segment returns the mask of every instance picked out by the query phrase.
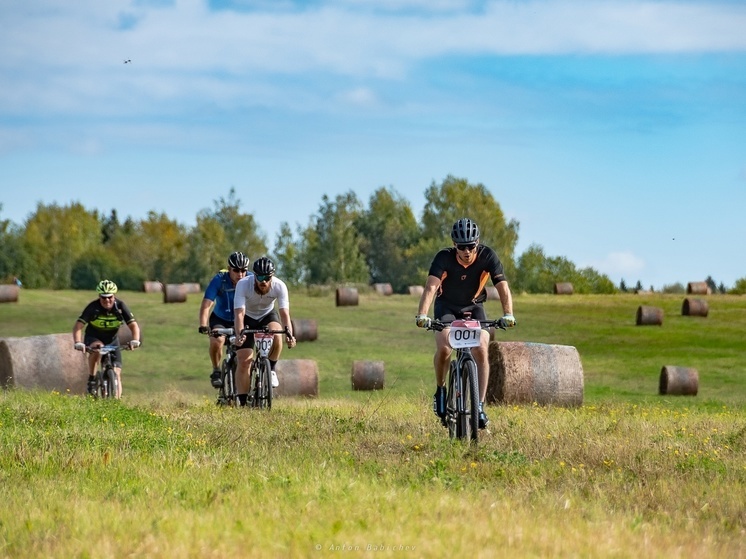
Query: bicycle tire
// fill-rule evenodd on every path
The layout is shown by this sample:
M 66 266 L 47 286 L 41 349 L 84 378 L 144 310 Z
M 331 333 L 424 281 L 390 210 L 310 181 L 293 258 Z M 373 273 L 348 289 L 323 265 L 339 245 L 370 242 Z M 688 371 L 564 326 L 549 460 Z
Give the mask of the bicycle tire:
M 447 383 L 446 406 L 446 411 L 445 424 L 448 429 L 450 439 L 460 438 L 458 406 L 458 374 L 455 361 L 451 361 L 449 368 Z
M 223 379 L 223 385 L 228 405 L 234 406 L 237 405 L 236 399 L 235 378 L 235 369 L 236 367 L 235 358 L 227 364 L 226 370 L 227 369 Z
M 118 389 L 118 383 L 116 373 L 112 367 L 107 367 L 103 372 L 103 387 L 102 391 L 106 394 L 101 395 L 105 398 L 115 399 L 117 395 Z
M 271 380 L 269 377 L 269 363 L 262 359 L 256 359 L 252 366 L 252 388 L 251 392 L 252 396 L 252 407 L 263 409 L 271 406 Z
M 464 420 L 462 424 L 464 428 L 463 438 L 469 438 L 472 442 L 477 443 L 479 430 L 479 391 L 478 376 L 476 364 L 472 359 L 467 359 L 463 361 L 462 380 L 462 390 L 464 406 L 463 413 Z
M 221 378 L 222 384 L 219 388 L 216 403 L 218 406 L 231 405 L 233 391 L 230 380 L 229 382 L 230 376 L 229 363 L 227 359 L 224 359 L 221 364 Z

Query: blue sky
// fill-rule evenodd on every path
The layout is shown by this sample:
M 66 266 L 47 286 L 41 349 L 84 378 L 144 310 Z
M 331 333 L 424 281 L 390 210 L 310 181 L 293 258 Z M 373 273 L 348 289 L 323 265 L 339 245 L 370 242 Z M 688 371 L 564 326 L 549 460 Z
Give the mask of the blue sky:
M 655 286 L 713 278 L 730 286 L 746 272 L 746 3 L 730 1 L 321 0 L 305 2 L 285 0 L 32 0 L 0 0 L 0 218 L 22 224 L 38 204 L 81 202 L 87 208 L 143 219 L 151 209 L 193 226 L 196 214 L 235 188 L 243 210 L 253 214 L 272 246 L 280 222 L 305 226 L 323 197 L 354 190 L 364 203 L 381 186 L 394 188 L 421 215 L 425 189 L 451 175 L 487 186 L 506 214 L 520 222 L 518 254 L 535 242 L 550 256 L 565 256 L 579 266 L 592 266 L 614 280 Z

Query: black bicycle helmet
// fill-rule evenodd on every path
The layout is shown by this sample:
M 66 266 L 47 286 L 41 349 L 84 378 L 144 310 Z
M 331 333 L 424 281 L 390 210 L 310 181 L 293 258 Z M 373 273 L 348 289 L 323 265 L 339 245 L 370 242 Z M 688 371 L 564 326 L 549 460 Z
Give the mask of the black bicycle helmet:
M 451 237 L 454 243 L 461 244 L 474 243 L 478 241 L 479 237 L 479 229 L 476 223 L 474 223 L 470 218 L 462 218 L 455 222 L 452 228 Z
M 268 257 L 264 256 L 255 261 L 253 265 L 253 271 L 255 275 L 270 276 L 274 275 L 275 271 L 275 267 L 272 261 Z
M 228 263 L 229 267 L 243 270 L 247 270 L 250 262 L 248 257 L 241 252 L 237 251 L 231 254 L 228 259 Z

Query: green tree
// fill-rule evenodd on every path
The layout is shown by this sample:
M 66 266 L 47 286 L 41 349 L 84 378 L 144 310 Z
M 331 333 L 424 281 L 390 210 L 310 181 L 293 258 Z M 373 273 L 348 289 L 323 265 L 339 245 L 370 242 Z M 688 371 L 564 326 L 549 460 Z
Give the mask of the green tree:
M 591 267 L 577 270 L 574 264 L 565 257 L 547 257 L 541 245 L 533 244 L 518 258 L 516 280 L 512 287 L 516 292 L 539 293 L 552 293 L 554 289 L 554 284 L 560 282 L 571 282 L 575 293 L 612 293 L 616 292 L 613 282 L 606 276 L 599 273 Z M 624 287 L 624 280 L 622 280 L 621 286 Z
M 518 239 L 519 223 L 514 219 L 507 222 L 499 204 L 485 186 L 481 184 L 472 185 L 465 179 L 461 179 L 448 175 L 440 185 L 433 182 L 425 193 L 426 202 L 422 218 L 422 236 L 424 240 L 418 252 L 432 248 L 434 240 L 440 243 L 440 247 L 451 246 L 450 232 L 453 223 L 463 217 L 468 217 L 478 224 L 480 231 L 480 242 L 493 248 L 502 262 L 508 279 L 512 281 L 515 271 L 515 249 Z M 417 258 L 421 265 L 422 259 Z
M 268 248 L 266 238 L 261 232 L 252 214 L 247 214 L 240 211 L 241 201 L 236 198 L 235 188 L 231 187 L 227 199 L 222 197 L 214 202 L 214 207 L 213 211 L 203 210 L 198 214 L 198 218 L 213 218 L 221 228 L 222 226 L 225 236 L 225 244 L 217 258 L 220 262 L 224 262 L 232 251 L 242 251 L 253 260 L 267 254 Z
M 14 277 L 23 277 L 24 255 L 21 244 L 21 230 L 9 220 L 0 220 L 0 283 L 11 283 Z M 2 211 L 2 204 L 0 204 L 0 211 Z
M 227 269 L 227 260 L 231 252 L 224 227 L 214 216 L 203 213 L 198 213 L 196 226 L 188 234 L 188 247 L 183 266 L 190 271 L 192 278 L 188 281 L 195 281 L 205 286 L 220 269 Z
M 362 212 L 355 225 L 361 236 L 361 248 L 370 272 L 370 283 L 390 283 L 394 291 L 403 292 L 412 282 L 411 278 L 415 276 L 416 268 L 412 266 L 406 256 L 408 249 L 416 244 L 419 234 L 419 230 L 416 219 L 409 203 L 392 189 L 380 188 L 370 198 L 368 211 Z
M 156 280 L 166 283 L 174 283 L 191 280 L 191 271 L 184 268 L 188 253 L 188 240 L 186 227 L 171 219 L 164 213 L 149 211 L 147 219 L 131 224 L 131 230 L 124 228 L 115 235 L 107 246 L 122 265 L 122 270 L 126 267 L 128 277 Z
M 304 257 L 304 268 L 306 272 L 306 283 L 313 284 L 363 283 L 369 281 L 369 271 L 361 250 L 361 238 L 357 230 L 350 225 L 356 222 L 362 211 L 360 202 L 353 191 L 339 195 L 332 201 L 324 194 L 318 213 L 311 217 L 311 224 L 303 231 Z
M 33 267 L 29 266 L 24 269 L 24 283 L 30 287 L 60 289 L 69 289 L 72 284 L 72 273 L 74 265 L 81 256 L 98 248 L 101 243 L 101 223 L 97 213 L 88 211 L 80 204 L 76 202 L 64 208 L 56 204 L 46 205 L 39 203 L 35 212 L 27 221 L 22 237 L 22 248 Z
M 304 265 L 302 255 L 303 248 L 302 241 L 295 239 L 291 229 L 287 222 L 282 222 L 276 238 L 273 257 L 277 268 L 277 275 L 291 285 L 300 285 L 304 280 Z M 299 230 L 299 236 L 302 240 L 302 232 Z
M 746 277 L 743 277 L 736 280 L 734 287 L 729 290 L 728 293 L 733 294 L 740 294 L 738 295 L 746 294 Z

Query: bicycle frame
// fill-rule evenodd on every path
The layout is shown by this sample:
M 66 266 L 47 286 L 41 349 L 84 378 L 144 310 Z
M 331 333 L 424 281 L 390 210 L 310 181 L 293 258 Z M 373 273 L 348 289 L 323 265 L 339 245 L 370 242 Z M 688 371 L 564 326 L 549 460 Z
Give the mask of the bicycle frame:
M 216 403 L 219 405 L 237 406 L 237 397 L 235 385 L 235 375 L 237 362 L 236 357 L 235 337 L 233 328 L 216 328 L 209 333 L 212 337 L 223 336 L 226 338 L 224 346 L 224 357 L 221 363 L 221 373 L 222 385 L 219 389 Z
M 105 345 L 97 347 L 90 347 L 86 348 L 86 353 L 98 353 L 102 356 L 95 376 L 96 381 L 95 398 L 108 399 L 113 399 L 118 398 L 119 386 L 119 381 L 112 360 L 112 353 L 118 350 L 126 350 L 130 347 L 126 345 Z
M 271 370 L 269 358 L 273 345 L 275 334 L 288 334 L 288 329 L 278 330 L 271 330 L 267 327 L 253 329 L 243 328 L 242 334 L 253 334 L 255 355 L 249 372 L 250 402 L 251 407 L 271 409 L 273 397 L 273 388 L 271 382 Z
M 455 358 L 451 358 L 446 385 L 446 413 L 443 423 L 448 428 L 450 438 L 470 440 L 474 444 L 478 443 L 480 389 L 476 362 L 471 352 L 471 348 L 480 346 L 483 327 L 492 327 L 505 328 L 500 321 L 482 321 L 466 319 L 460 319 L 449 322 L 434 321 L 428 329 L 438 331 L 449 329 L 449 344 L 455 351 Z

